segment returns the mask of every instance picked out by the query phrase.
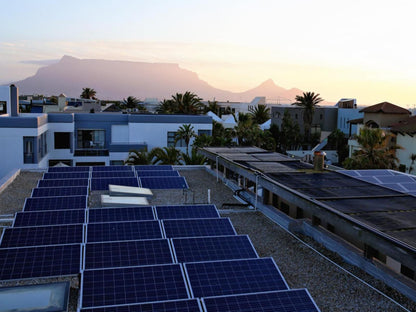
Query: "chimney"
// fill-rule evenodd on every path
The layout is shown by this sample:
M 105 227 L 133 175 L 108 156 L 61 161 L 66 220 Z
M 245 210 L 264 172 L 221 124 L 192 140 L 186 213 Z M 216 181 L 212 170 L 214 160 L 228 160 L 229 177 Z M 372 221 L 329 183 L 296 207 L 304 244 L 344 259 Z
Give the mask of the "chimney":
M 13 84 L 11 85 L 10 86 L 10 106 L 11 108 L 10 112 L 10 116 L 14 117 L 18 117 L 19 115 L 20 110 L 19 107 L 19 99 L 18 88 Z

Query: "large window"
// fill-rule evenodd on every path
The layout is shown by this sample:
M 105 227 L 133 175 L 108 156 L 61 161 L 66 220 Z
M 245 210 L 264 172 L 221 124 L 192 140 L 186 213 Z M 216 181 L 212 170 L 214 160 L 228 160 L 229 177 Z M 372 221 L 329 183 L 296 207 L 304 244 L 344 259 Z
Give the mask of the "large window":
M 23 149 L 24 163 L 35 163 L 34 147 L 35 137 L 23 137 Z
M 211 130 L 198 130 L 198 136 L 205 135 L 209 136 L 213 135 L 210 133 L 212 133 Z
M 78 130 L 77 133 L 77 148 L 80 149 L 104 149 L 105 145 L 105 130 Z
M 184 140 L 178 140 L 175 145 L 175 140 L 176 132 L 168 132 L 167 135 L 167 146 L 170 147 L 186 147 L 186 144 Z
M 55 132 L 54 135 L 54 148 L 57 149 L 70 149 L 70 139 L 71 137 L 70 132 Z
M 7 102 L 5 101 L 0 101 L 0 115 L 2 114 L 6 114 L 7 112 Z

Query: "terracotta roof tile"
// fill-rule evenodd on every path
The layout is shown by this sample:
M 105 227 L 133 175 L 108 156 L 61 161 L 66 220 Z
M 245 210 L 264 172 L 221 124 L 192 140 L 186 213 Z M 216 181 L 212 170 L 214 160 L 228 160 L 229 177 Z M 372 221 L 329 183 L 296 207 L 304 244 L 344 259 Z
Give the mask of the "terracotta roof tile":
M 392 132 L 396 132 L 407 133 L 411 134 L 416 133 L 416 116 L 412 116 L 404 120 L 399 122 L 400 123 L 393 124 L 390 128 Z
M 399 106 L 392 104 L 388 102 L 384 102 L 370 106 L 367 107 L 361 110 L 360 111 L 360 112 L 369 113 L 376 113 L 395 114 L 409 114 L 410 116 L 411 112 L 410 111 Z

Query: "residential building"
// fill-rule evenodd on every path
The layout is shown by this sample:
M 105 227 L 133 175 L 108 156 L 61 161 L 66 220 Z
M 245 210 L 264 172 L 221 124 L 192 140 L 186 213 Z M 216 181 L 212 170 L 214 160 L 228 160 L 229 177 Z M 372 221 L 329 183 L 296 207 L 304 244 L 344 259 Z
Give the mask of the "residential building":
M 416 116 L 412 116 L 407 119 L 395 124 L 391 126 L 390 131 L 396 135 L 396 141 L 397 145 L 401 146 L 401 149 L 396 150 L 396 156 L 399 161 L 399 165 L 407 172 L 412 174 L 416 174 L 416 136 L 415 138 L 416 130 Z

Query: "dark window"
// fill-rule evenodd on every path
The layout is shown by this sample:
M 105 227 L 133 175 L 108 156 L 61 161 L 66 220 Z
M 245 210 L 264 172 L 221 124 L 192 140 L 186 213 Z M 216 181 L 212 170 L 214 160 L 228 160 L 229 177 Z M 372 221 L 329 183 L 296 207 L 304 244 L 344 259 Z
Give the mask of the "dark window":
M 401 274 L 402 274 L 412 279 L 414 279 L 414 276 L 415 272 L 411 269 L 409 267 L 405 266 L 402 263 L 401 268 Z
M 198 136 L 205 134 L 205 135 L 210 136 L 211 136 L 211 130 L 198 130 Z
M 0 101 L 0 115 L 2 114 L 6 114 L 7 112 L 7 105 L 6 101 Z
M 304 216 L 303 209 L 299 207 L 297 207 L 296 210 L 296 218 L 299 219 L 303 218 Z
M 288 215 L 289 213 L 289 207 L 290 209 L 289 205 L 283 202 L 281 202 L 281 209 L 279 209 L 283 212 Z
M 23 147 L 24 159 L 24 163 L 33 163 L 35 162 L 34 151 L 34 146 L 35 138 L 33 137 L 23 137 Z
M 168 132 L 167 135 L 167 146 L 170 147 L 186 147 L 186 144 L 184 140 L 178 140 L 175 145 L 175 140 L 176 132 Z
M 70 149 L 70 132 L 55 132 L 54 135 L 54 148 L 57 149 Z
M 320 115 L 320 120 L 324 119 L 323 118 L 323 115 L 321 113 Z
M 298 117 L 298 114 L 295 114 L 295 118 L 297 121 Z

